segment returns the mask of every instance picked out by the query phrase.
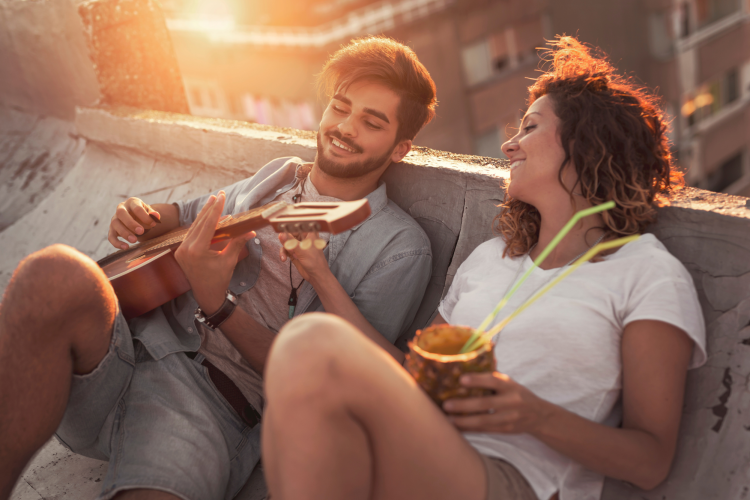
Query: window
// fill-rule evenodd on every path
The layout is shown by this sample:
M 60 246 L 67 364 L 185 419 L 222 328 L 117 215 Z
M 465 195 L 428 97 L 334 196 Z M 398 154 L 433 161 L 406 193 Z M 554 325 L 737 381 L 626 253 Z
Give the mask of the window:
M 474 154 L 480 156 L 505 159 L 506 158 L 501 149 L 501 145 L 502 143 L 499 130 L 496 128 L 492 128 L 491 130 L 475 137 L 474 144 Z
M 674 35 L 672 29 L 668 12 L 652 13 L 649 18 L 649 40 L 651 53 L 656 59 L 663 60 L 669 59 L 672 56 Z
M 689 3 L 685 2 L 680 4 L 677 10 L 675 24 L 679 30 L 679 36 L 683 38 L 687 37 L 690 33 L 690 7 Z
M 487 80 L 492 76 L 493 71 L 491 64 L 489 41 L 486 39 L 463 49 L 462 56 L 464 71 L 468 86 L 472 86 Z
M 699 87 L 691 97 L 690 95 L 682 107 L 682 114 L 686 117 L 688 126 L 692 126 L 700 121 L 709 117 L 717 113 L 740 98 L 742 94 L 742 88 L 740 72 L 739 68 L 733 68 L 720 78 L 704 84 Z
M 721 164 L 716 170 L 707 176 L 705 183 L 705 188 L 712 191 L 719 192 L 723 191 L 738 180 L 743 177 L 743 154 L 740 152 L 735 155 Z
M 699 29 L 741 10 L 741 0 L 695 0 L 695 8 L 697 28 Z
M 495 33 L 482 40 L 466 47 L 462 51 L 462 58 L 465 76 L 469 87 L 489 80 L 496 75 L 509 70 L 515 69 L 521 63 L 529 61 L 537 61 L 536 48 L 544 44 L 542 18 L 536 17 Z
M 517 57 L 520 62 L 530 60 L 537 61 L 537 47 L 544 46 L 544 39 L 542 23 L 542 19 L 537 17 L 518 24 L 515 27 Z

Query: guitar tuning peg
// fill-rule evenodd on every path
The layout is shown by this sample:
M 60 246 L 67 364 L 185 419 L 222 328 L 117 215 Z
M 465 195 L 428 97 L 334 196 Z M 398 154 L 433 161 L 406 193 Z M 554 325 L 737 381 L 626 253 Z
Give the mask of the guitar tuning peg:
M 308 239 L 305 239 L 301 241 L 299 245 L 302 250 L 308 250 L 312 245 L 312 240 Z
M 314 240 L 313 245 L 319 250 L 323 250 L 326 246 L 327 244 L 325 240 L 318 238 Z
M 285 249 L 290 251 L 295 249 L 299 244 L 299 242 L 296 238 L 292 237 L 291 238 L 285 241 L 284 241 L 283 245 Z

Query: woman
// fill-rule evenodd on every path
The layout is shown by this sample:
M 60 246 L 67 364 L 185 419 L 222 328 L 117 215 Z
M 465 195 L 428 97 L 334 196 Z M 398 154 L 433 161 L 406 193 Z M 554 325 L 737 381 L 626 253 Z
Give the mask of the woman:
M 464 386 L 493 388 L 496 395 L 447 401 L 442 412 L 422 393 L 405 370 L 347 323 L 332 316 L 312 315 L 292 322 L 282 331 L 272 350 L 266 374 L 268 405 L 264 420 L 264 463 L 273 500 L 318 498 L 335 499 L 599 499 L 605 476 L 627 481 L 648 490 L 666 478 L 674 456 L 683 399 L 686 371 L 705 362 L 705 331 L 696 293 L 687 270 L 650 234 L 644 236 L 583 266 L 508 325 L 496 339 L 497 373 L 464 376 Z M 502 146 L 511 163 L 511 180 L 497 225 L 501 236 L 480 245 L 460 267 L 435 321 L 476 327 L 576 211 L 613 199 L 616 209 L 584 219 L 532 274 L 504 311 L 506 315 L 597 242 L 642 232 L 655 218 L 655 198 L 667 194 L 680 176 L 672 167 L 664 119 L 649 96 L 615 74 L 612 67 L 573 38 L 561 37 L 553 43 L 551 66 L 530 88 L 530 105 L 517 134 Z

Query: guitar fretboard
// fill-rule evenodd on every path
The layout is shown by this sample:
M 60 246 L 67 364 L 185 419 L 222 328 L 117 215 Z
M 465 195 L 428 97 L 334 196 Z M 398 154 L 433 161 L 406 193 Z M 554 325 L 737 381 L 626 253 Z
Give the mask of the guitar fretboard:
M 130 263 L 141 258 L 145 254 L 154 252 L 179 244 L 183 241 L 189 230 L 189 226 L 184 226 L 147 241 L 134 245 L 129 248 L 115 252 L 98 261 L 99 266 L 104 266 L 113 261 L 124 257 L 128 255 L 126 263 Z M 275 202 L 270 204 L 247 211 L 237 215 L 229 217 L 221 221 L 217 226 L 217 230 L 231 226 L 248 220 L 254 218 L 260 218 L 262 213 L 279 202 Z

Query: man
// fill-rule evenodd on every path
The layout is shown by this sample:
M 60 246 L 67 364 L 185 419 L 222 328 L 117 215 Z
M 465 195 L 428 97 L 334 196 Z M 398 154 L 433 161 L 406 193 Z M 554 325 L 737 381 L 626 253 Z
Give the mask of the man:
M 402 362 L 403 354 L 391 344 L 412 321 L 431 273 L 430 242 L 414 220 L 387 199 L 380 177 L 390 164 L 398 162 L 410 151 L 413 137 L 434 116 L 435 92 L 433 81 L 410 49 L 387 38 L 358 39 L 332 56 L 321 76 L 331 99 L 319 125 L 317 155 L 312 165 L 295 158 L 274 160 L 253 176 L 214 194 L 191 201 L 150 206 L 134 197 L 119 205 L 110 225 L 109 240 L 115 247 L 156 236 L 180 225 L 194 223 L 175 256 L 193 288 L 191 292 L 126 324 L 108 281 L 95 263 L 69 247 L 53 246 L 31 255 L 20 264 L 7 288 L 0 312 L 0 488 L 0 498 L 7 498 L 26 461 L 53 434 L 74 451 L 110 462 L 100 499 L 229 499 L 235 496 L 260 458 L 259 422 L 263 409 L 261 378 L 268 350 L 276 332 L 291 316 L 320 309 L 344 318 Z M 339 235 L 294 235 L 299 239 L 326 240 L 325 249 L 282 246 L 292 235 L 276 235 L 269 228 L 233 239 L 222 252 L 209 249 L 210 237 L 221 215 L 241 212 L 271 202 L 352 200 L 367 197 L 373 213 L 363 224 Z M 251 255 L 237 263 L 241 246 L 246 246 Z M 196 322 L 196 313 L 207 322 Z

